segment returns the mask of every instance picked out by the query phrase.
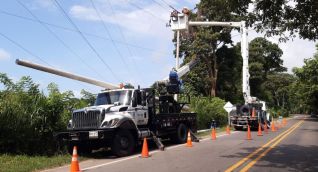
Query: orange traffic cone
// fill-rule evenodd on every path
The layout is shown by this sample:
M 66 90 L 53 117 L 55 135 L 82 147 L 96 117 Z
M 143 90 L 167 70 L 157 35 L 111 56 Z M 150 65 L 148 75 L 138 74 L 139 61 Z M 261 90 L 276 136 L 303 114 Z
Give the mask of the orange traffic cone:
M 247 138 L 247 140 L 252 140 L 251 135 L 250 126 L 248 125 Z
M 212 140 L 216 140 L 216 132 L 214 128 L 213 127 L 211 134 L 211 138 Z
M 265 122 L 264 126 L 264 130 L 265 134 L 269 134 L 268 133 L 267 123 Z
M 253 108 L 252 111 L 252 117 L 255 117 L 255 108 Z
M 230 129 L 229 124 L 226 129 L 226 134 L 230 134 Z
M 283 125 L 286 126 L 287 124 L 287 122 L 286 118 L 283 118 Z
M 259 122 L 258 128 L 258 132 L 257 136 L 263 136 L 261 126 L 261 124 Z
M 149 153 L 148 149 L 147 140 L 148 139 L 144 138 L 142 150 L 141 155 L 142 158 L 148 158 L 149 157 Z
M 276 120 L 275 125 L 275 130 L 278 131 L 276 130 L 280 129 L 280 125 L 278 120 Z
M 278 128 L 282 128 L 283 127 L 282 122 L 281 120 L 279 123 L 278 121 Z
M 272 132 L 276 132 L 275 123 L 276 122 L 272 121 L 271 126 L 271 130 Z
M 79 166 L 77 151 L 77 147 L 75 146 L 74 145 L 73 150 L 72 160 L 71 163 L 70 172 L 78 172 L 80 171 Z
M 187 140 L 186 147 L 193 147 L 191 137 L 190 130 L 188 133 Z

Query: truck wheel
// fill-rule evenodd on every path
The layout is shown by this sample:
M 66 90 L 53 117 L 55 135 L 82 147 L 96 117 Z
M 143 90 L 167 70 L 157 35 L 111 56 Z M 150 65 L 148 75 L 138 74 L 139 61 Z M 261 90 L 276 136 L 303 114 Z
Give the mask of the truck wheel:
M 187 135 L 188 129 L 186 125 L 182 123 L 178 126 L 177 130 L 177 134 L 176 132 L 175 138 L 172 139 L 177 143 L 185 143 L 187 140 Z
M 126 156 L 131 154 L 134 152 L 135 144 L 135 140 L 131 132 L 127 130 L 120 130 L 115 134 L 111 148 L 112 151 L 114 155 L 121 157 L 122 156 Z

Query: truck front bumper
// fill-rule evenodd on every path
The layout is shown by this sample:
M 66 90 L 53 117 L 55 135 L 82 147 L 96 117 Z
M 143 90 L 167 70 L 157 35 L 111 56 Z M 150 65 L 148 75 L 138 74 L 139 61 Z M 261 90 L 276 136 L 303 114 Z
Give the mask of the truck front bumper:
M 114 129 L 107 128 L 109 129 L 97 130 L 76 130 L 63 132 L 59 132 L 54 135 L 57 140 L 66 141 L 88 141 L 101 140 L 105 140 L 112 139 L 115 132 Z

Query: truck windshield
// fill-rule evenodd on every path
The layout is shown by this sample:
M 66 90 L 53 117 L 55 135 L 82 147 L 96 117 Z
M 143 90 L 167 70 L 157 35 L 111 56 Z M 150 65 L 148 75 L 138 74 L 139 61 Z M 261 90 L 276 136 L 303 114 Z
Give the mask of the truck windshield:
M 132 91 L 130 90 L 121 90 L 119 91 L 114 91 L 102 93 L 98 94 L 98 95 L 95 102 L 95 106 L 100 105 L 114 104 L 115 102 L 119 102 L 121 106 L 122 105 L 129 105 L 131 101 Z

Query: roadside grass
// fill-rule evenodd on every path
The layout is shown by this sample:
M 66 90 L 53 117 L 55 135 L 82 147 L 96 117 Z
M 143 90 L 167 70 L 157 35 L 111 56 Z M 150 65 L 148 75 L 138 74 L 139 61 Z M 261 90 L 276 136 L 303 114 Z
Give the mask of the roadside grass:
M 71 155 L 67 154 L 56 155 L 52 156 L 38 156 L 22 155 L 0 154 L 0 172 L 31 172 L 43 170 L 70 164 L 71 160 Z M 80 156 L 78 161 L 82 161 L 91 158 L 102 157 L 105 155 L 102 153 L 94 153 L 94 155 L 90 156 Z M 196 132 L 196 136 L 200 138 L 204 138 L 209 137 L 211 133 L 211 129 L 208 130 L 203 132 L 197 133 Z M 225 133 L 226 127 L 220 127 L 222 128 L 217 128 L 217 135 L 221 133 Z
M 71 162 L 71 155 L 66 154 L 62 155 L 46 156 L 38 156 L 20 155 L 0 154 L 0 172 L 24 172 L 37 171 L 45 169 L 49 169 L 49 168 L 61 166 L 67 164 Z M 79 160 L 81 159 L 80 157 Z
M 200 137 L 205 138 L 211 135 L 211 133 L 212 129 L 207 129 L 209 130 L 198 133 L 194 134 L 198 137 Z M 223 134 L 226 130 L 226 126 L 222 126 L 224 127 L 216 128 L 216 133 L 218 136 L 221 132 Z M 233 131 L 233 128 L 231 128 L 231 131 Z

